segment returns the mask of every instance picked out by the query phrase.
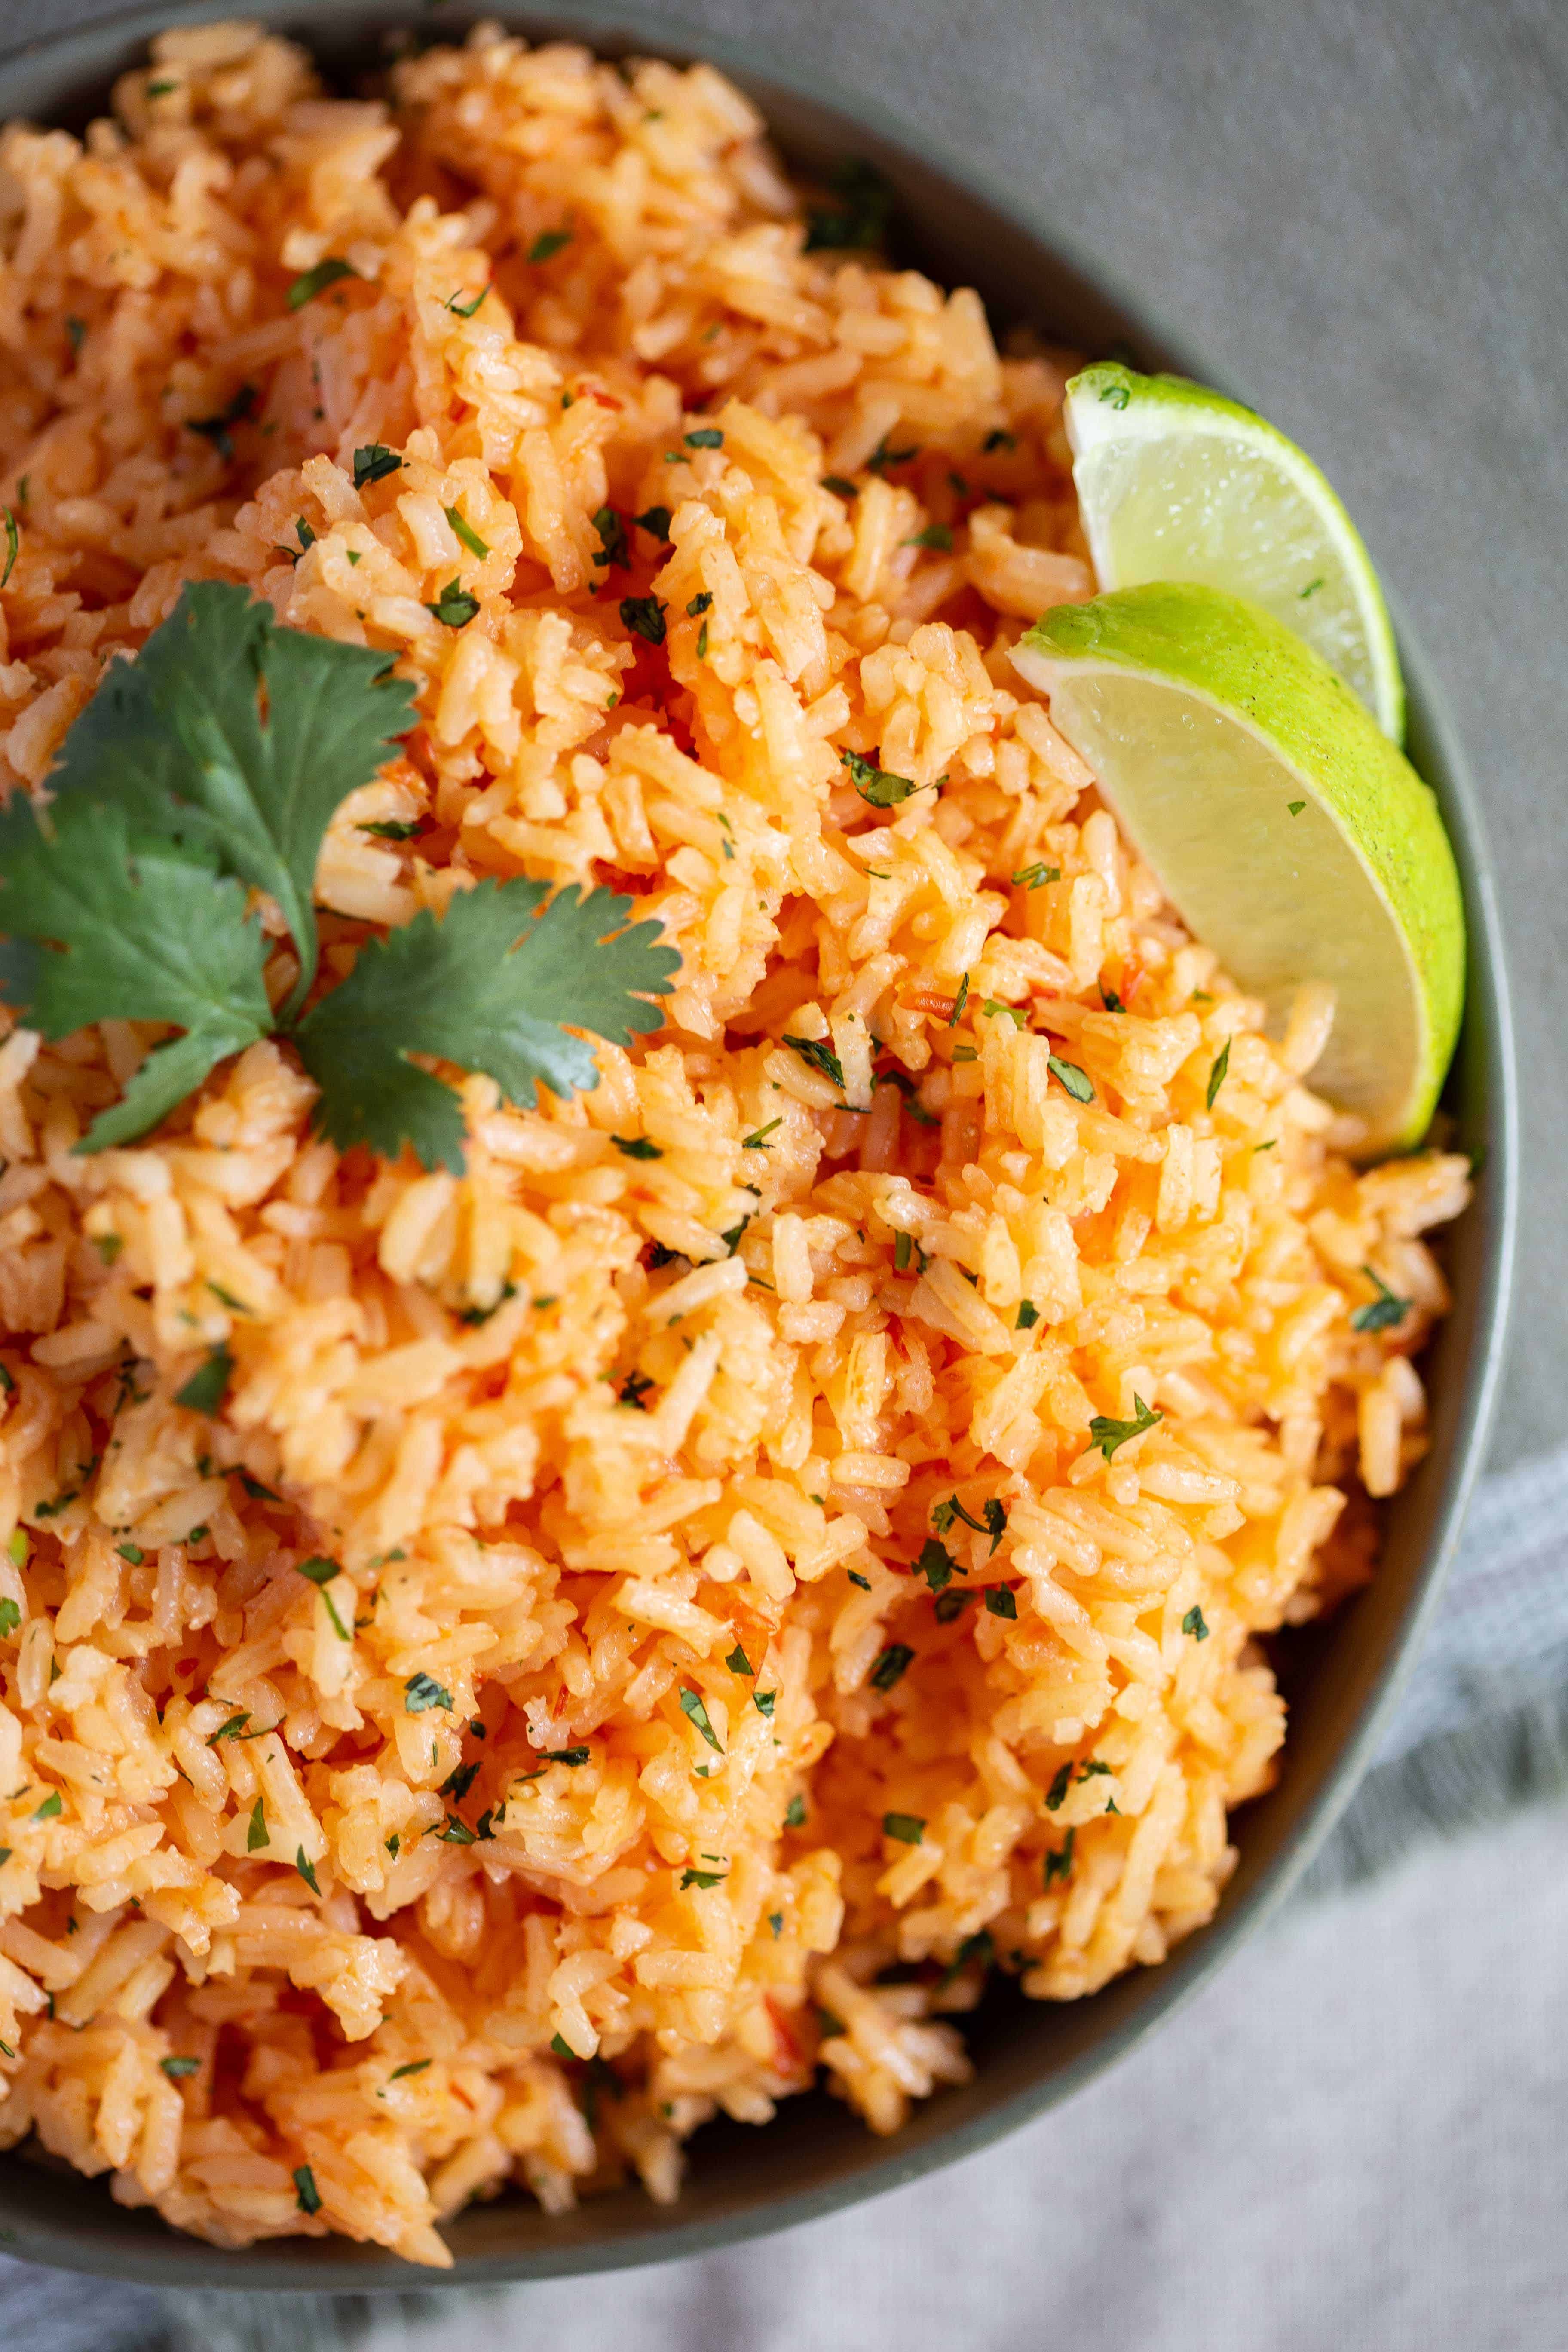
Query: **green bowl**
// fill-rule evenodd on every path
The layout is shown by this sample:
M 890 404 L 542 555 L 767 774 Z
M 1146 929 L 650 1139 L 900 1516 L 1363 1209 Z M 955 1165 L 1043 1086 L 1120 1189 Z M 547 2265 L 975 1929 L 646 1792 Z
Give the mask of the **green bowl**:
M 1461 754 L 1421 653 L 1402 628 L 1412 759 L 1440 798 L 1463 883 L 1471 952 L 1466 1019 L 1444 1101 L 1459 1141 L 1480 1159 L 1476 1201 L 1445 1244 L 1454 1304 L 1426 1363 L 1433 1414 L 1431 1452 L 1390 1510 L 1384 1559 L 1375 1580 L 1324 1624 L 1288 1635 L 1276 1649 L 1292 1720 L 1279 1785 L 1233 1821 L 1240 1862 L 1213 1919 L 1159 1968 L 1136 1969 L 1090 1998 L 1064 2007 L 1026 2001 L 1011 1984 L 997 1984 L 965 2025 L 975 2077 L 923 2102 L 897 2137 L 878 2140 L 841 2104 L 818 2092 L 788 2100 L 764 2130 L 716 2121 L 692 2141 L 687 2187 L 672 2208 L 627 2189 L 552 2219 L 521 2193 L 471 2208 L 445 2229 L 456 2269 L 417 2273 L 387 2252 L 339 2240 L 276 2241 L 228 2252 L 183 2236 L 29 2146 L 0 2158 L 0 2247 L 31 2261 L 173 2286 L 369 2291 L 480 2284 L 599 2271 L 700 2252 L 840 2209 L 972 2153 L 1080 2089 L 1185 2001 L 1279 1905 L 1322 1843 L 1371 1758 L 1432 1612 L 1482 1457 L 1502 1361 L 1519 1158 L 1513 1045 L 1490 856 Z M 923 135 L 917 153 L 885 111 L 813 70 L 647 14 L 571 4 L 542 13 L 497 5 L 481 11 L 534 37 L 574 36 L 604 53 L 711 58 L 754 100 L 791 163 L 816 173 L 850 156 L 872 162 L 898 192 L 897 251 L 943 283 L 976 285 L 998 325 L 1024 320 L 1081 349 L 1226 384 L 1228 371 L 1152 322 L 1149 309 L 1068 245 L 1021 189 L 993 184 L 970 158 L 944 155 Z M 0 63 L 0 116 L 79 127 L 159 29 L 234 15 L 236 0 L 166 0 L 20 49 Z M 479 11 L 370 0 L 248 0 L 243 13 L 307 40 L 331 79 L 352 88 L 401 28 L 453 38 Z

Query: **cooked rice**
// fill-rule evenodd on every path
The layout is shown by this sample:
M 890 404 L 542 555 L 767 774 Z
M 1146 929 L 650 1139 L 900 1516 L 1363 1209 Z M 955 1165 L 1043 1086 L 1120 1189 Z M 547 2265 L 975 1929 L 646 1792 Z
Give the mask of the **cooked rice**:
M 1090 593 L 1060 416 L 1064 354 L 998 355 L 976 295 L 803 246 L 800 207 L 748 102 L 710 68 L 612 67 L 485 30 L 399 65 L 388 104 L 323 100 L 299 49 L 233 24 L 165 35 L 84 140 L 16 125 L 3 134 L 0 466 L 22 537 L 0 620 L 5 788 L 36 788 L 111 654 L 138 646 L 193 578 L 245 582 L 290 625 L 387 648 L 419 688 L 420 730 L 332 825 L 318 877 L 328 963 L 487 874 L 629 887 L 684 955 L 665 1031 L 580 1099 L 517 1106 L 469 1076 L 462 1178 L 310 1139 L 311 1086 L 272 1044 L 231 1063 L 153 1140 L 86 1159 L 70 1148 L 160 1033 L 114 1021 L 51 1047 L 13 1024 L 0 1047 L 0 1591 L 15 1603 L 0 1712 L 0 2139 L 43 2145 L 216 2243 L 333 2230 L 444 2265 L 443 2219 L 518 2180 L 551 2211 L 629 2174 L 674 2197 L 686 2138 L 715 2111 L 760 2124 L 820 2071 L 879 2133 L 969 2068 L 959 2030 L 991 1952 L 1037 1998 L 1084 1995 L 1208 1919 L 1234 1863 L 1226 1813 L 1271 1781 L 1285 1714 L 1257 1636 L 1307 1619 L 1372 1572 L 1376 1514 L 1425 1444 L 1419 1350 L 1446 1294 L 1420 1233 L 1463 1207 L 1466 1164 L 1436 1152 L 1357 1173 L 1354 1129 L 1306 1089 L 1332 1012 L 1308 991 L 1280 1043 L 1173 918 L 1007 651 L 1042 606 Z M 965 1606 L 910 1572 L 942 1499 L 1006 1529 L 949 1534 Z M 674 515 L 595 596 L 602 505 Z M 839 761 L 846 747 L 942 793 L 868 810 Z M 171 1400 L 219 1342 L 236 1371 L 216 1421 Z M 327 1549 L 357 1608 L 346 1642 L 296 1560 Z M 1088 1427 L 1142 1399 L 1164 1417 L 1108 1461 Z M 1368 1267 L 1415 1307 L 1394 1330 L 1354 1330 Z M 654 593 L 668 609 L 663 655 L 626 628 L 619 597 Z M 254 385 L 234 455 L 188 429 Z M 458 571 L 482 614 L 459 633 L 425 609 Z M 291 311 L 289 281 L 331 255 L 358 273 Z M 405 467 L 356 493 L 351 453 L 380 441 Z M 829 1042 L 847 1076 L 840 1094 L 784 1036 Z M 1093 1078 L 1087 1106 L 1049 1078 L 1054 1050 Z M 450 530 L 454 506 L 491 551 L 475 562 Z M 831 488 L 883 451 L 857 499 Z M 406 1708 L 420 1675 L 452 1702 Z

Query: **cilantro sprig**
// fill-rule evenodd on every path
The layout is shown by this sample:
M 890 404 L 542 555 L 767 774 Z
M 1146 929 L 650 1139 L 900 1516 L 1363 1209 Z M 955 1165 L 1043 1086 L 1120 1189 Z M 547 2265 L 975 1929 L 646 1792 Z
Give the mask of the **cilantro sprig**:
M 462 1107 L 452 1087 L 408 1058 L 419 1053 L 490 1075 L 513 1101 L 530 1102 L 539 1083 L 562 1095 L 597 1084 L 592 1047 L 562 1024 L 626 1044 L 663 1017 L 649 1003 L 679 965 L 651 921 L 626 927 L 632 902 L 601 887 L 579 898 L 527 879 L 484 883 L 362 950 L 352 972 L 301 1018 L 320 959 L 312 884 L 321 843 L 339 803 L 376 774 L 412 722 L 413 685 L 392 677 L 388 655 L 283 628 L 238 585 L 191 584 L 134 662 L 115 662 L 66 739 L 43 811 L 16 794 L 0 815 L 0 993 L 51 1042 L 108 1017 L 163 1023 L 184 1033 L 152 1050 L 116 1105 L 100 1114 L 77 1148 L 89 1153 L 143 1136 L 199 1086 L 217 1062 L 270 1034 L 289 1038 L 320 1089 L 315 1125 L 341 1150 L 360 1142 L 390 1158 L 409 1145 L 426 1166 L 463 1167 Z M 298 953 L 298 979 L 275 1013 L 263 982 L 268 942 L 247 902 L 247 886 L 275 901 Z

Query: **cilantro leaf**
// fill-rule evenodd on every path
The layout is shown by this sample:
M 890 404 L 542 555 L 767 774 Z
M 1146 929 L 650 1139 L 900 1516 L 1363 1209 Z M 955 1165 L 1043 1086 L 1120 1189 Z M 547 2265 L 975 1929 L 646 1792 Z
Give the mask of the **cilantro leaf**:
M 1097 1415 L 1090 1420 L 1089 1451 L 1100 1450 L 1106 1462 L 1110 1462 L 1120 1446 L 1153 1427 L 1164 1417 L 1162 1412 L 1151 1410 L 1142 1398 L 1136 1395 L 1133 1400 L 1136 1417 L 1128 1421 Z
M 482 884 L 453 899 L 440 923 L 427 910 L 362 952 L 350 977 L 319 1002 L 296 1033 L 300 1057 L 321 1090 L 316 1125 L 341 1150 L 361 1141 L 389 1159 L 409 1143 L 426 1166 L 463 1169 L 462 1107 L 452 1088 L 407 1059 L 411 1052 L 440 1056 L 491 1076 L 512 1101 L 530 1106 L 538 1083 L 563 1096 L 597 1084 L 592 1048 L 560 1025 L 567 1022 L 619 1044 L 660 1025 L 663 1015 L 642 996 L 663 989 L 679 964 L 677 951 L 658 941 L 658 926 L 647 921 L 621 930 L 632 902 L 601 888 L 581 898 L 563 891 L 540 912 L 547 885 L 521 879 Z
M 100 1115 L 78 1149 L 93 1151 L 142 1136 L 197 1086 L 218 1060 L 255 1042 L 270 1029 L 273 1018 L 262 979 L 267 945 L 259 925 L 246 919 L 244 890 L 172 843 L 134 839 L 123 809 L 59 802 L 48 812 L 47 835 L 26 801 L 17 795 L 0 819 L 0 987 L 13 1009 L 53 1041 L 104 1018 L 132 1018 L 178 1024 L 187 1034 L 150 1053 L 117 1105 Z
M 290 1019 L 308 992 L 318 956 L 312 887 L 319 849 L 331 815 L 344 797 L 373 779 L 411 722 L 412 685 L 387 677 L 387 655 L 275 625 L 270 609 L 237 584 L 187 583 L 173 614 L 150 637 L 133 664 L 117 663 L 68 735 L 50 784 L 56 794 L 89 793 L 96 803 L 121 807 L 138 826 L 185 837 L 215 855 L 223 870 L 271 895 L 299 950 L 301 972 L 282 1017 Z M 134 1018 L 179 1018 L 138 1009 Z M 265 720 L 258 689 L 266 688 Z M 132 1014 L 130 999 L 115 1009 Z

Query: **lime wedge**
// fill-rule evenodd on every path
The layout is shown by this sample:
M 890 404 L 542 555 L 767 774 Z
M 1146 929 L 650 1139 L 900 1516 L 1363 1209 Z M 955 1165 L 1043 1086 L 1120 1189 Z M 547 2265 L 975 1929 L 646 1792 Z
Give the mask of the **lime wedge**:
M 1314 1088 L 1366 1122 L 1366 1152 L 1413 1145 L 1425 1134 L 1455 1043 L 1464 992 L 1464 920 L 1457 871 L 1434 795 L 1345 685 L 1301 639 L 1258 604 L 1197 583 L 1152 583 L 1047 613 L 1012 651 L 1017 670 L 1049 697 L 1051 719 L 1092 769 L 1103 794 L 1185 922 L 1245 990 L 1265 1000 L 1270 1033 L 1279 1035 L 1297 986 L 1316 979 L 1336 991 L 1331 1039 L 1311 1078 Z
M 1390 617 L 1367 551 L 1334 490 L 1305 453 L 1253 412 L 1209 389 L 1172 375 L 1147 376 L 1107 362 L 1084 369 L 1067 387 L 1065 415 L 1083 526 L 1102 591 L 1162 580 L 1194 581 L 1251 597 L 1300 635 L 1344 678 L 1394 741 L 1404 740 L 1404 689 Z

